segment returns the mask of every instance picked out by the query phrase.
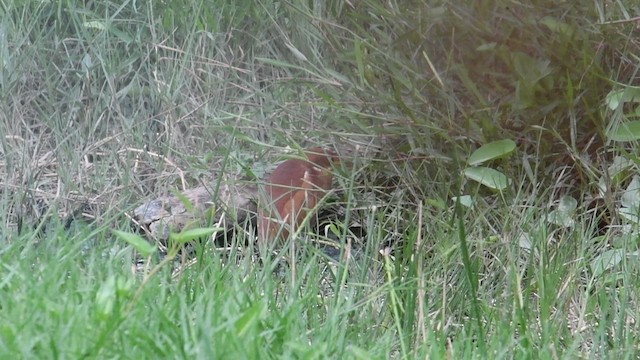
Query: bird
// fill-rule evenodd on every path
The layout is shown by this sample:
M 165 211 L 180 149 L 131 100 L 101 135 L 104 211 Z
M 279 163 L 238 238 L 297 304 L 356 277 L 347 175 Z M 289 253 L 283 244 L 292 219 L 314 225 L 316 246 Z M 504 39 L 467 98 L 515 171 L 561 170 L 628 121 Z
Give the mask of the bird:
M 286 239 L 301 225 L 310 213 L 309 220 L 310 225 L 315 224 L 315 219 L 312 215 L 320 201 L 332 188 L 333 175 L 331 166 L 339 164 L 339 157 L 333 148 L 313 147 L 304 150 L 304 157 L 288 159 L 279 165 L 266 180 L 262 196 L 262 204 L 258 208 L 258 242 L 261 247 L 272 245 L 277 238 Z

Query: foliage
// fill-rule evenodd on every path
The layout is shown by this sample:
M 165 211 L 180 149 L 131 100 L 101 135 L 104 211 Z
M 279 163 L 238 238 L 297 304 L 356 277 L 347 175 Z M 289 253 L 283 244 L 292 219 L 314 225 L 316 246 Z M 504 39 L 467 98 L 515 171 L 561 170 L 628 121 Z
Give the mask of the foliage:
M 0 243 L 0 353 L 6 357 L 79 357 L 406 358 L 515 358 L 632 357 L 637 353 L 639 181 L 638 131 L 638 9 L 634 1 L 538 2 L 364 1 L 86 1 L 7 1 L 0 4 Z M 259 180 L 283 147 L 330 144 L 345 145 L 349 166 L 338 175 L 345 211 L 327 230 L 344 241 L 339 262 L 332 261 L 312 245 L 295 247 L 300 255 L 289 261 L 255 261 L 250 232 L 241 232 L 227 249 L 196 245 L 195 260 L 180 256 L 176 246 L 166 258 L 131 229 L 127 214 L 144 199 L 176 189 L 183 190 L 228 171 Z M 205 236 L 220 229 L 208 228 L 172 235 L 178 243 Z M 142 266 L 130 245 L 146 258 Z M 354 223 L 363 231 L 351 233 Z

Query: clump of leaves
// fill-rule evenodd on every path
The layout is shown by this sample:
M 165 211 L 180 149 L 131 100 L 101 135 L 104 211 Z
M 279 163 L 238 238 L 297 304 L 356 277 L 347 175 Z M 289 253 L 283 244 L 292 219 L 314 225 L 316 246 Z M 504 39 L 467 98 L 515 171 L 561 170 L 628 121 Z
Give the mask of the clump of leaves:
M 512 181 L 509 177 L 495 168 L 483 166 L 478 166 L 489 161 L 506 157 L 512 153 L 516 147 L 516 143 L 509 139 L 495 141 L 487 144 L 474 151 L 467 161 L 468 166 L 464 172 L 466 177 L 492 189 L 499 190 L 503 190 L 507 188 Z

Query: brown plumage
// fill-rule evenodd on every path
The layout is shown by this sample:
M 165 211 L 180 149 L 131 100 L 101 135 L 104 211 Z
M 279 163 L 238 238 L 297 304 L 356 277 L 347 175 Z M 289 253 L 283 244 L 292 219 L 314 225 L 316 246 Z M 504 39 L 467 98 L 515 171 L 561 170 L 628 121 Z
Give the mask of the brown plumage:
M 258 239 L 261 244 L 270 244 L 278 237 L 285 239 L 304 221 L 309 211 L 315 211 L 316 206 L 332 187 L 333 176 L 330 168 L 332 164 L 339 161 L 337 154 L 332 150 L 315 147 L 305 150 L 306 159 L 301 158 L 289 159 L 280 164 L 267 179 L 262 197 L 263 201 L 258 212 Z M 309 221 L 312 226 L 315 220 L 312 216 Z

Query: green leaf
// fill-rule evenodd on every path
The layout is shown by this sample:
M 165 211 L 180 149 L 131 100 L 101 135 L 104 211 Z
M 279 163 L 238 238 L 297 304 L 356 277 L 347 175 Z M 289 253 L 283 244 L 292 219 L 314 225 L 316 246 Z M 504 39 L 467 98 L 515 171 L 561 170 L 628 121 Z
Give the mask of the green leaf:
M 640 121 L 631 121 L 633 122 L 624 123 L 620 125 L 617 129 L 607 134 L 607 135 L 610 140 L 623 142 L 640 140 Z
M 636 207 L 628 208 L 630 207 L 621 207 L 618 211 L 619 215 L 626 220 L 635 224 L 640 224 L 640 212 L 638 208 Z
M 127 232 L 116 230 L 111 230 L 117 237 L 133 246 L 140 254 L 144 256 L 148 256 L 152 254 L 156 251 L 156 246 L 150 243 L 139 235 Z
M 462 205 L 468 208 L 472 208 L 474 204 L 474 202 L 473 198 L 469 195 L 463 195 L 459 197 L 460 203 Z M 455 202 L 458 200 L 458 197 L 454 197 L 453 196 L 452 201 Z
M 116 297 L 116 279 L 114 275 L 110 275 L 106 281 L 102 283 L 96 294 L 95 305 L 96 314 L 99 319 L 104 321 L 110 318 L 113 313 L 115 307 Z
M 629 86 L 622 89 L 613 90 L 608 93 L 606 97 L 605 101 L 607 105 L 611 110 L 615 110 L 621 105 L 628 102 L 640 103 L 640 87 L 635 87 Z
M 262 315 L 264 307 L 262 302 L 256 302 L 253 306 L 246 311 L 236 322 L 235 325 L 236 335 L 240 338 L 246 335 L 249 330 L 256 324 Z
M 182 244 L 201 238 L 207 237 L 215 232 L 224 230 L 224 228 L 219 227 L 199 228 L 191 229 L 178 233 L 171 233 L 169 237 L 170 241 Z
M 620 156 L 614 156 L 612 163 L 608 167 L 608 176 L 610 179 L 612 186 L 620 186 L 622 181 L 626 180 L 634 165 L 634 162 L 630 159 L 626 157 Z M 603 175 L 602 179 L 607 180 Z
M 477 47 L 476 50 L 477 51 L 491 51 L 495 50 L 498 44 L 495 42 L 490 42 L 488 43 L 484 43 Z
M 132 277 L 118 276 L 116 282 L 115 291 L 116 289 L 116 294 L 118 298 L 126 298 L 132 295 L 132 290 L 135 283 Z
M 575 34 L 575 29 L 568 24 L 558 20 L 550 16 L 546 16 L 539 22 L 548 27 L 551 31 L 564 34 L 571 35 Z
M 606 97 L 605 102 L 609 108 L 609 109 L 614 110 L 616 110 L 619 106 L 622 101 L 621 102 L 624 92 L 623 88 L 618 90 L 613 90 L 608 93 Z
M 631 181 L 624 191 L 623 191 L 621 196 L 620 203 L 623 207 L 634 209 L 640 209 L 640 178 L 638 175 L 634 175 Z
M 493 189 L 499 190 L 503 190 L 509 186 L 510 180 L 502 173 L 496 170 L 490 168 L 484 167 L 471 167 L 465 169 L 464 172 L 465 176 L 486 186 Z
M 106 27 L 104 22 L 100 21 L 86 21 L 88 22 L 84 22 L 83 25 L 86 28 L 88 28 L 100 30 L 106 30 Z
M 500 140 L 489 143 L 481 147 L 475 151 L 473 153 L 468 160 L 468 165 L 474 166 L 490 160 L 506 156 L 510 154 L 514 151 L 516 146 L 515 142 L 509 139 L 503 139 L 505 140 Z
M 577 200 L 569 196 L 565 196 L 561 198 L 557 208 L 549 213 L 547 218 L 550 223 L 560 226 L 565 227 L 572 227 L 575 223 L 574 219 L 575 211 L 577 207 Z
M 426 204 L 440 210 L 444 210 L 448 207 L 447 206 L 446 202 L 442 199 L 434 199 L 428 198 L 424 200 Z
M 534 246 L 531 239 L 530 235 L 527 233 L 523 233 L 518 237 L 518 242 L 519 246 L 523 249 L 529 250 L 529 251 L 534 249 Z
M 599 277 L 606 271 L 614 267 L 620 263 L 624 257 L 625 251 L 624 249 L 614 249 L 606 251 L 592 261 L 591 266 L 594 276 Z
M 577 200 L 570 196 L 563 196 L 560 200 L 558 206 L 558 210 L 563 212 L 566 213 L 574 213 L 577 207 Z

